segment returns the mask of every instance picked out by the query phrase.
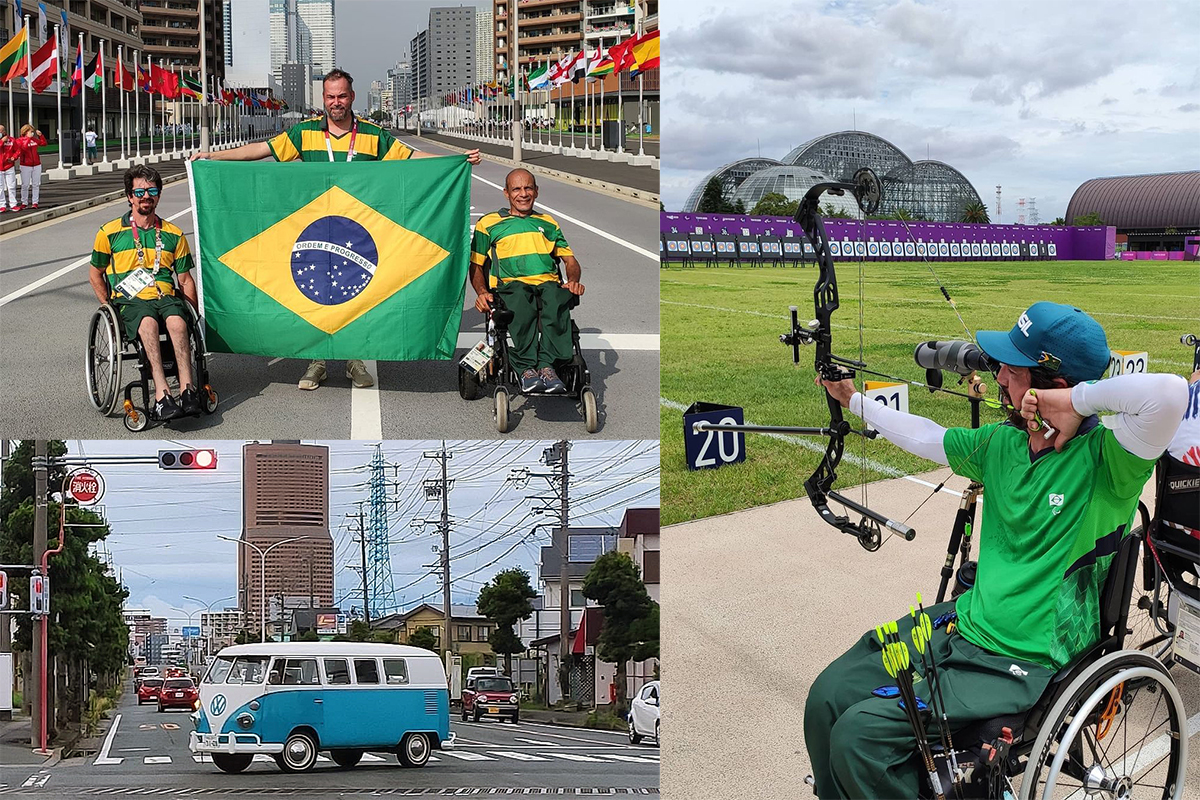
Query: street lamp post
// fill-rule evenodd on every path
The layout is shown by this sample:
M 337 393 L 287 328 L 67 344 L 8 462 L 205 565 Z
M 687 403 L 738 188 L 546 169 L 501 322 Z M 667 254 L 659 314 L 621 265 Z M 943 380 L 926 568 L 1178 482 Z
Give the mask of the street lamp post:
M 198 610 L 190 612 L 178 607 L 171 607 L 171 609 L 187 615 L 188 622 L 188 626 L 190 629 L 192 620 Z M 189 641 L 187 645 L 187 650 L 186 663 L 189 673 L 191 672 L 193 647 L 191 642 Z M 185 637 L 186 640 L 191 637 Z
M 228 596 L 213 601 L 205 605 L 205 613 L 208 613 L 211 609 L 213 605 L 232 599 L 236 599 L 236 596 Z M 203 603 L 204 601 L 198 598 L 187 596 L 181 596 L 185 599 L 191 600 L 198 603 Z M 209 637 L 204 637 L 207 644 L 207 650 L 211 653 L 212 646 Z M 203 623 L 203 615 L 202 617 L 202 625 Z M 203 637 L 203 629 L 201 632 Z
M 261 641 L 265 643 L 266 635 L 265 574 L 265 557 L 271 550 L 281 545 L 307 538 L 302 536 L 293 537 L 276 542 L 264 549 L 247 541 L 217 534 L 217 538 L 233 542 L 250 547 L 260 555 L 260 571 L 261 575 L 260 592 L 260 599 Z

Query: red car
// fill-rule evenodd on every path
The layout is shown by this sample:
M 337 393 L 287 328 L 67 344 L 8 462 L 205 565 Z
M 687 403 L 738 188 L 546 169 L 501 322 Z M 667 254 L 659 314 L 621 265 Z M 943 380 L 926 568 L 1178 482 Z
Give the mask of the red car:
M 461 694 L 462 708 L 462 720 L 466 721 L 470 715 L 477 722 L 483 717 L 499 718 L 507 716 L 515 725 L 519 720 L 519 695 L 514 688 L 511 679 L 505 676 L 481 676 L 469 681 Z
M 168 708 L 184 708 L 190 711 L 196 709 L 198 705 L 198 691 L 191 678 L 167 678 L 158 695 L 158 711 L 161 712 Z
M 142 679 L 137 689 L 138 704 L 140 705 L 144 702 L 153 702 L 157 700 L 164 681 L 161 677 L 147 677 Z

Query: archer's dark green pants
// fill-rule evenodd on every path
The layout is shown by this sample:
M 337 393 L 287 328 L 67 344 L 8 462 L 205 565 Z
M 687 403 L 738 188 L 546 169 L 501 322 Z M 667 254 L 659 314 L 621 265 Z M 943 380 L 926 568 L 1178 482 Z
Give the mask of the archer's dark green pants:
M 881 686 L 897 684 L 882 665 L 882 649 L 875 632 L 871 631 L 824 670 L 810 689 L 805 709 L 804 735 L 813 770 L 816 794 L 821 798 L 917 798 L 919 790 L 929 792 L 917 752 L 913 731 L 897 699 L 876 698 L 871 691 Z M 1023 711 L 1035 705 L 1054 673 L 1040 666 L 993 654 L 971 644 L 956 633 L 947 636 L 944 628 L 934 632 L 930 647 L 937 661 L 941 688 L 952 733 L 968 723 Z M 897 621 L 901 638 L 908 646 L 918 675 L 922 673 L 919 655 L 911 643 L 912 618 L 907 616 Z M 922 677 L 914 678 L 916 695 L 929 703 L 931 689 Z M 952 601 L 926 609 L 931 619 L 953 609 Z M 939 742 L 938 729 L 932 722 L 927 729 L 931 744 Z M 957 750 L 972 743 L 954 741 Z
M 574 295 L 555 280 L 533 285 L 514 280 L 493 288 L 492 292 L 501 297 L 505 307 L 513 313 L 513 320 L 509 327 L 513 345 L 509 352 L 511 364 L 518 374 L 525 370 L 552 366 L 556 360 L 565 361 L 573 357 L 570 317 L 568 303 Z M 541 334 L 538 333 L 539 315 L 541 322 Z

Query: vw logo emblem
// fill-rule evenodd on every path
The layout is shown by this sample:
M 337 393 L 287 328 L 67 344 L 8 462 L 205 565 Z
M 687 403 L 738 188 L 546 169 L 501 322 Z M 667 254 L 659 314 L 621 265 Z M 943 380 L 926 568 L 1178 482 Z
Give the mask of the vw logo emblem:
M 223 695 L 219 694 L 215 696 L 210 704 L 210 711 L 216 716 L 223 714 L 226 709 L 227 700 Z

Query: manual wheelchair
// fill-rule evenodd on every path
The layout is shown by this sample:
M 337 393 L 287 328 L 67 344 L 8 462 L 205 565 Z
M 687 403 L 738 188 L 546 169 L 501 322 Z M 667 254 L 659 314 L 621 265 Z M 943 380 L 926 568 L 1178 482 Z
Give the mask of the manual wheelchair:
M 1070 797 L 1091 800 L 1130 800 L 1137 798 L 1180 800 L 1184 795 L 1188 749 L 1188 721 L 1180 693 L 1171 675 L 1170 640 L 1180 613 L 1190 613 L 1200 621 L 1200 591 L 1197 587 L 1200 553 L 1195 540 L 1177 526 L 1200 530 L 1200 490 L 1186 479 L 1200 477 L 1200 471 L 1165 455 L 1159 462 L 1154 515 L 1140 504 L 1141 525 L 1124 537 L 1111 564 L 1100 599 L 1100 640 L 1056 675 L 1040 700 L 1028 712 L 969 724 L 954 733 L 958 761 L 970 776 L 962 786 L 964 797 L 1027 800 Z M 935 760 L 946 798 L 954 797 L 944 754 L 935 746 Z M 922 797 L 931 796 L 929 786 L 922 783 Z
M 89 324 L 85 373 L 89 399 L 94 407 L 105 416 L 111 416 L 120 404 L 125 427 L 132 432 L 142 431 L 152 422 L 161 422 L 153 414 L 152 371 L 140 338 L 128 339 L 116 308 L 109 302 L 101 305 L 93 315 Z M 203 414 L 210 415 L 217 410 L 218 396 L 210 386 L 208 368 L 198 319 L 193 308 L 185 301 L 188 313 L 185 319 L 192 358 L 193 381 L 200 395 Z M 164 325 L 160 322 L 159 340 L 164 372 L 168 378 L 177 380 L 179 372 L 173 345 Z M 136 379 L 123 383 L 122 376 L 125 362 L 136 362 L 138 373 Z M 133 393 L 135 389 L 140 390 L 140 404 L 134 404 Z
M 466 400 L 474 400 L 482 397 L 486 386 L 493 386 L 494 418 L 497 430 L 503 434 L 509 430 L 510 399 L 514 394 L 530 397 L 573 398 L 585 422 L 586 432 L 595 433 L 599 426 L 598 408 L 595 394 L 590 386 L 591 378 L 580 344 L 580 332 L 575 320 L 571 320 L 572 358 L 553 364 L 555 371 L 566 386 L 566 393 L 523 392 L 520 387 L 520 377 L 511 364 L 508 351 L 510 346 L 508 327 L 513 318 L 512 312 L 505 308 L 500 296 L 493 295 L 492 309 L 486 313 L 486 345 L 491 348 L 492 356 L 477 372 L 460 363 L 458 371 L 459 395 Z M 579 305 L 579 299 L 576 295 L 568 304 L 572 310 Z

